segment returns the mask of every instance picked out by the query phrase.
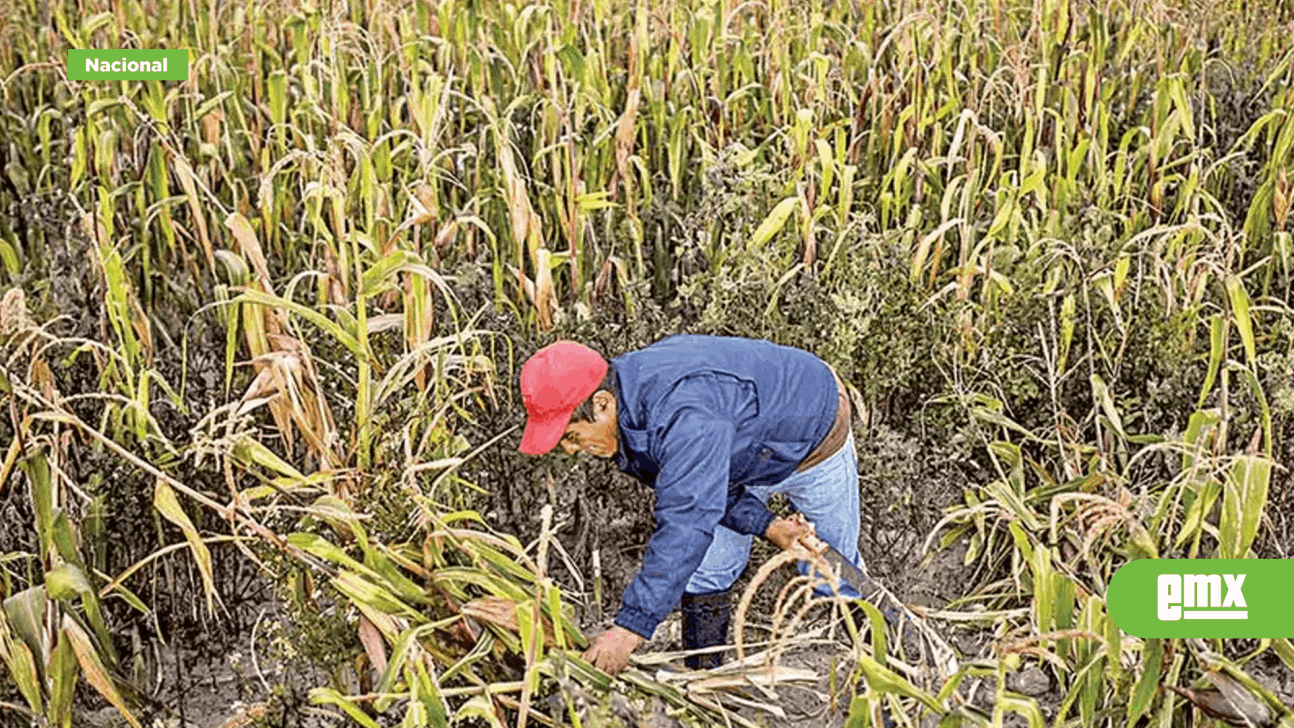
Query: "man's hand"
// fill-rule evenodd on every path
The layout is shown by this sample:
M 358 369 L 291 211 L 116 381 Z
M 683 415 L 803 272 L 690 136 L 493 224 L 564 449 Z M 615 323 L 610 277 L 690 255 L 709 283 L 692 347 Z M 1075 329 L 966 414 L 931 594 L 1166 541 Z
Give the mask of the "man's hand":
M 597 637 L 583 655 L 584 659 L 611 675 L 617 675 L 627 667 L 630 654 L 644 641 L 640 635 L 618 626 L 614 626 Z
M 801 519 L 776 518 L 768 527 L 764 534 L 767 539 L 783 550 L 790 550 L 801 538 L 812 535 L 811 528 Z

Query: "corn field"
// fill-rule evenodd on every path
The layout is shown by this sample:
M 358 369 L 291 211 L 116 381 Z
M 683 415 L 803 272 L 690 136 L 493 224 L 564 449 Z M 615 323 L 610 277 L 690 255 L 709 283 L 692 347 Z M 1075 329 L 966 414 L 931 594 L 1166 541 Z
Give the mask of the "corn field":
M 463 0 L 0 0 L 0 726 L 875 726 L 1294 726 L 1294 646 L 1289 639 L 1138 639 L 1109 619 L 1105 591 L 1119 566 L 1143 558 L 1290 558 L 1294 550 L 1294 237 L 1294 7 L 1281 0 L 849 0 L 555 0 L 546 4 Z M 581 659 L 589 638 L 605 627 L 653 527 L 648 491 L 567 456 L 520 457 L 517 370 L 530 353 L 560 337 L 582 340 L 610 357 L 681 331 L 759 337 L 813 351 L 839 371 L 856 403 L 866 559 L 901 600 L 959 651 L 955 671 L 938 670 L 869 604 L 863 614 L 805 600 L 808 589 L 756 549 L 737 622 L 741 658 L 713 671 L 687 671 L 663 634 L 615 679 Z M 189 48 L 188 81 L 69 81 L 68 48 Z M 240 704 L 184 708 L 198 659 L 230 661 L 231 644 L 252 645 Z M 913 601 L 917 573 L 932 575 L 931 597 Z

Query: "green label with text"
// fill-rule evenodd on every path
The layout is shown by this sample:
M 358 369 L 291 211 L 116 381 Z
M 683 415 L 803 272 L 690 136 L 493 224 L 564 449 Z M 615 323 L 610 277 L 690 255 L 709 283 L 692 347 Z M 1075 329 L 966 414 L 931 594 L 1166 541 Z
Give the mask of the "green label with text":
M 189 53 L 188 49 L 68 49 L 68 79 L 75 80 L 188 80 Z
M 1290 616 L 1294 593 L 1294 559 L 1144 559 L 1127 563 L 1115 573 L 1108 588 L 1107 601 L 1110 616 L 1123 632 L 1142 638 L 1294 638 L 1294 620 Z

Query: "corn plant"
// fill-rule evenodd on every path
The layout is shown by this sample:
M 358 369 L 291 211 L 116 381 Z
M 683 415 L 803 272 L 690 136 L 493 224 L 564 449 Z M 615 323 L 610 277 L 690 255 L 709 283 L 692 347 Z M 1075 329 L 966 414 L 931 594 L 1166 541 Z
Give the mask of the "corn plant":
M 78 680 L 83 678 L 134 726 L 142 725 L 130 709 L 135 688 L 123 677 L 122 664 L 105 620 L 102 597 L 91 582 L 101 578 L 81 548 L 73 524 L 76 490 L 61 471 L 67 455 L 67 440 L 60 432 L 69 424 L 61 415 L 61 398 L 42 353 L 48 334 L 31 320 L 20 288 L 6 294 L 0 314 L 0 334 L 5 360 L 0 375 L 0 386 L 11 403 L 10 414 L 15 435 L 0 469 L 0 484 L 11 480 L 15 466 L 23 473 L 35 518 L 37 553 L 9 555 L 27 558 L 29 587 L 11 590 L 8 576 L 0 616 L 0 659 L 26 705 L 6 707 L 53 725 L 71 726 L 73 718 L 72 706 Z M 137 595 L 122 591 L 130 605 L 145 611 Z M 24 364 L 27 371 L 15 372 L 15 366 Z

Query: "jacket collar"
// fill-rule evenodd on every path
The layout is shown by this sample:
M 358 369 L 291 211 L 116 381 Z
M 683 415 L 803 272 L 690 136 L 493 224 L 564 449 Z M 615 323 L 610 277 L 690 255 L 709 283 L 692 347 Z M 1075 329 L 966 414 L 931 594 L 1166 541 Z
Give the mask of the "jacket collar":
M 647 457 L 648 445 L 648 433 L 637 420 L 638 413 L 633 405 L 635 401 L 633 388 L 634 384 L 629 377 L 625 377 L 613 360 L 611 366 L 616 375 L 611 379 L 617 401 L 617 427 L 618 445 L 615 455 L 615 462 L 621 471 L 642 478 L 645 474 L 642 461 Z

